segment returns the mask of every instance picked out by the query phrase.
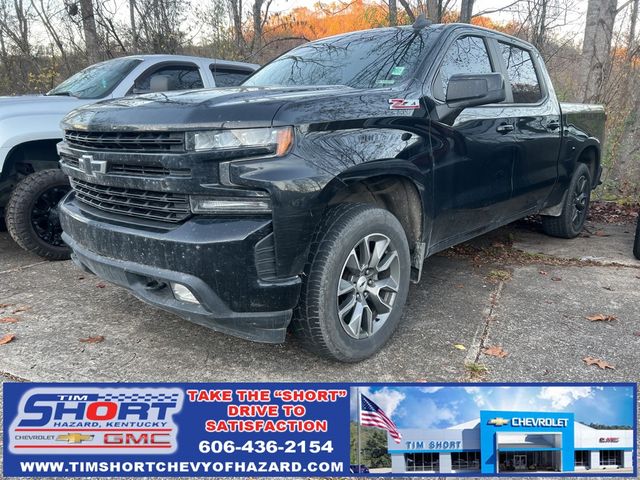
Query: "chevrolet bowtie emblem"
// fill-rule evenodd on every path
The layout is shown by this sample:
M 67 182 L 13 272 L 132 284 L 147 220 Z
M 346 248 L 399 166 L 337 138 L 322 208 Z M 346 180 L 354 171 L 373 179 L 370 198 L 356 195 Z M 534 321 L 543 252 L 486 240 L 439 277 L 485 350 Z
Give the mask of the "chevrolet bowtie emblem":
M 107 162 L 100 160 L 95 160 L 92 155 L 82 155 L 78 160 L 79 168 L 83 171 L 88 175 L 95 175 L 96 173 L 103 174 L 107 174 Z
M 86 435 L 78 433 L 70 433 L 68 434 L 59 435 L 56 437 L 56 441 L 65 441 L 70 444 L 81 443 L 85 441 L 90 441 L 95 437 L 92 435 Z
M 501 426 L 506 425 L 510 423 L 510 419 L 500 418 L 502 417 L 497 417 L 488 421 L 488 424 L 493 425 L 498 427 Z

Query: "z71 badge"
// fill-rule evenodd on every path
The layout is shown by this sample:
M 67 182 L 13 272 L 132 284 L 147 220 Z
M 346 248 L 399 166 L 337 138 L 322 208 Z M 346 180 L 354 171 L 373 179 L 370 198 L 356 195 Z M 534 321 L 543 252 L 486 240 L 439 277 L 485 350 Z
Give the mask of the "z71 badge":
M 419 99 L 409 99 L 396 98 L 388 100 L 390 106 L 388 107 L 392 110 L 418 109 L 420 108 Z

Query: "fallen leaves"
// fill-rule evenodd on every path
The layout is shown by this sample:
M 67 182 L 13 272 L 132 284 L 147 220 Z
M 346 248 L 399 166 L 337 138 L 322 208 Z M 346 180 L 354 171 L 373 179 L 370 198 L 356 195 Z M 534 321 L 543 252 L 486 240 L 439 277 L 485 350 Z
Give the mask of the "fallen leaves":
M 23 307 L 19 307 L 13 310 L 12 313 L 12 314 L 16 314 L 28 311 L 32 308 L 30 307 L 26 307 L 27 306 Z
M 606 322 L 610 322 L 616 320 L 616 317 L 612 315 L 607 315 L 599 313 L 600 314 L 596 314 L 585 317 L 587 319 L 593 322 L 600 321 Z
M 81 341 L 79 342 L 92 344 L 104 342 L 105 338 L 104 336 L 99 335 L 97 336 L 93 336 L 86 338 L 82 338 L 78 340 Z
M 15 334 L 10 334 L 5 334 L 4 336 L 0 337 L 0 345 L 4 345 L 9 343 L 15 339 Z
M 454 344 L 453 347 L 459 350 L 466 350 L 466 347 L 464 345 L 460 344 Z
M 552 277 L 551 280 L 556 282 L 561 281 L 562 281 L 562 278 L 560 277 L 554 276 L 556 277 Z
M 482 348 L 482 353 L 486 355 L 495 357 L 500 358 L 504 358 L 508 356 L 508 352 L 504 351 L 501 346 L 490 346 L 492 347 L 487 347 L 483 349 Z
M 5 318 L 0 318 L 0 324 L 6 324 L 17 323 L 18 321 L 18 319 L 11 317 L 3 317 Z
M 589 366 L 595 365 L 604 370 L 609 369 L 615 369 L 615 366 L 614 366 L 603 360 L 594 358 L 594 357 L 589 356 L 582 359 Z
M 3 309 L 8 307 L 12 305 L 13 304 L 5 303 L 1 303 L 0 305 L 0 309 Z
M 98 288 L 102 289 L 106 288 L 106 284 L 102 283 L 98 283 L 97 285 L 96 283 L 96 288 Z

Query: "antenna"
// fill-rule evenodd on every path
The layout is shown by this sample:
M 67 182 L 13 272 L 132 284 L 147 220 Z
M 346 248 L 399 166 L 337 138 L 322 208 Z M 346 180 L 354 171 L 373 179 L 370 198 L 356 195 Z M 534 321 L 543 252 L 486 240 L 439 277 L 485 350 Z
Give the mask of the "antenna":
M 427 18 L 424 14 L 420 14 L 413 24 L 413 26 L 412 24 L 414 30 L 420 30 L 425 28 L 433 24 L 433 22 Z

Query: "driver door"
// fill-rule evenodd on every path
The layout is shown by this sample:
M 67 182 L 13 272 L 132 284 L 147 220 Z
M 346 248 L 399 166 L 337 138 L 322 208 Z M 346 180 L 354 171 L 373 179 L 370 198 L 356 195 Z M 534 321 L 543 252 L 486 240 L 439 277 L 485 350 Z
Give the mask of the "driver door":
M 436 119 L 431 123 L 431 132 L 434 173 L 434 217 L 432 235 L 432 251 L 437 251 L 494 228 L 506 218 L 512 193 L 512 172 L 517 153 L 514 135 L 515 119 L 503 103 L 464 109 L 450 125 Z M 461 34 L 447 47 L 432 84 L 432 96 L 436 105 L 444 105 L 449 78 L 456 74 L 483 74 L 501 71 L 501 66 L 490 53 L 492 47 L 489 39 L 475 34 Z

